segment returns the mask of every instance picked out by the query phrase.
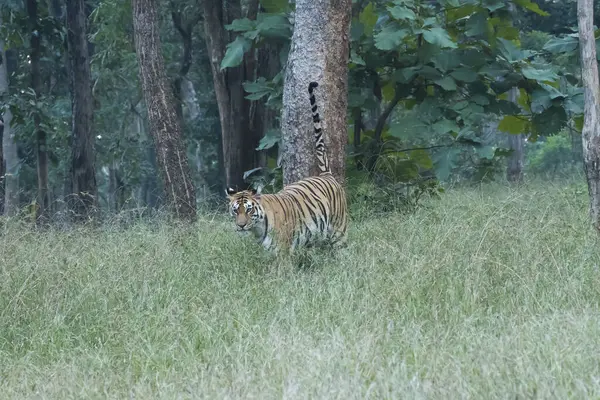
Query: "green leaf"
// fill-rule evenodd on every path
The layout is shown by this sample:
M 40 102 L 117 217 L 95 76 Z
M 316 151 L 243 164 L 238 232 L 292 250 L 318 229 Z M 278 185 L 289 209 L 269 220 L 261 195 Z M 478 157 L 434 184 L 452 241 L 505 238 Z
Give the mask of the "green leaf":
M 513 134 L 519 134 L 528 132 L 528 122 L 526 119 L 511 115 L 507 115 L 503 117 L 498 126 L 498 130 L 508 133 Z
M 396 50 L 401 44 L 403 39 L 408 35 L 409 31 L 405 29 L 398 29 L 391 25 L 387 25 L 379 32 L 375 36 L 375 47 L 381 50 L 387 51 L 388 50 Z
M 220 66 L 221 70 L 228 68 L 235 67 L 241 64 L 245 53 L 251 48 L 251 42 L 247 39 L 239 35 L 235 40 L 227 45 L 226 53 L 222 61 Z
M 553 106 L 545 110 L 539 114 L 534 114 L 532 118 L 532 133 L 536 135 L 549 135 L 557 133 L 566 126 L 567 120 L 567 116 L 564 108 Z
M 374 6 L 371 1 L 363 10 L 359 15 L 359 22 L 363 24 L 364 30 L 367 35 L 371 35 L 373 31 L 375 25 L 378 19 L 378 15 L 375 11 Z
M 447 180 L 450 176 L 453 168 L 456 166 L 456 162 L 460 153 L 460 149 L 455 148 L 451 148 L 446 151 L 441 151 L 436 153 L 434 159 L 435 168 L 436 174 L 439 180 L 443 181 Z
M 504 0 L 484 0 L 482 5 L 491 12 L 501 9 L 505 7 L 506 7 L 506 1 Z
M 419 71 L 420 67 L 406 67 L 408 68 L 403 68 L 399 70 L 396 70 L 393 75 L 395 80 L 400 83 L 406 83 L 410 82 L 413 78 Z
M 460 68 L 455 70 L 450 73 L 451 76 L 458 81 L 467 82 L 472 82 L 476 81 L 478 77 L 477 73 L 470 69 L 466 68 Z
M 578 47 L 579 43 L 577 38 L 572 36 L 565 36 L 561 38 L 557 37 L 551 39 L 544 45 L 543 50 L 547 51 L 554 54 L 561 53 L 570 53 L 575 51 Z
M 449 91 L 454 91 L 458 88 L 457 87 L 456 83 L 452 77 L 448 76 L 444 77 L 433 82 L 444 89 L 444 90 Z
M 513 0 L 515 4 L 516 4 L 522 7 L 539 15 L 544 16 L 549 16 L 550 14 L 540 8 L 539 5 L 535 3 L 530 0 Z
M 522 60 L 526 57 L 526 54 L 513 43 L 512 42 L 502 38 L 497 38 L 498 48 L 503 57 L 509 62 L 513 63 Z
M 250 31 L 255 29 L 255 21 L 252 21 L 247 18 L 242 18 L 244 19 L 237 19 L 233 20 L 231 24 L 225 25 L 225 28 L 228 30 L 238 32 L 243 32 Z
M 271 129 L 266 132 L 264 137 L 260 139 L 259 146 L 255 150 L 263 150 L 271 148 L 280 142 L 281 136 L 281 132 L 276 129 Z
M 282 15 L 270 14 L 261 14 L 260 21 L 256 27 L 257 30 L 260 35 L 267 38 L 281 38 L 288 39 L 291 37 L 292 29 L 291 25 L 289 21 L 286 17 Z
M 262 77 L 253 82 L 248 81 L 243 83 L 244 90 L 248 93 L 251 93 L 245 98 L 251 100 L 258 100 L 265 96 L 272 94 L 272 88 L 268 84 L 265 78 Z
M 530 66 L 522 68 L 522 72 L 524 76 L 528 79 L 539 81 L 554 81 L 558 79 L 558 75 L 553 71 L 549 65 L 547 69 L 540 70 Z
M 489 145 L 487 146 L 483 145 L 485 146 L 477 146 L 476 145 L 475 150 L 479 157 L 484 158 L 490 160 L 494 158 L 496 152 L 496 148 L 497 147 Z
M 267 12 L 272 13 L 279 13 L 287 11 L 289 7 L 289 0 L 260 0 L 261 5 L 264 7 Z
M 450 132 L 457 132 L 460 130 L 458 126 L 455 121 L 452 121 L 447 119 L 443 119 L 433 124 L 432 127 L 433 131 L 438 134 L 444 134 Z
M 435 27 L 428 30 L 423 30 L 423 38 L 428 42 L 432 44 L 437 45 L 443 48 L 457 48 L 457 44 L 451 39 L 448 33 L 444 28 Z
M 466 28 L 465 34 L 470 37 L 477 36 L 482 36 L 488 32 L 488 18 L 489 14 L 485 11 L 481 10 L 467 19 L 465 26 Z
M 388 7 L 388 10 L 392 16 L 393 17 L 398 20 L 411 20 L 411 21 L 416 19 L 416 15 L 412 9 L 402 6 L 397 6 L 399 5 L 392 7 Z
M 353 48 L 351 51 L 350 58 L 350 62 L 355 64 L 365 66 L 366 64 L 365 60 L 357 54 L 355 50 Z
M 457 57 L 456 52 L 452 50 L 446 50 L 436 54 L 433 58 L 433 62 L 438 69 L 445 72 L 455 68 L 459 66 L 461 62 L 460 57 Z

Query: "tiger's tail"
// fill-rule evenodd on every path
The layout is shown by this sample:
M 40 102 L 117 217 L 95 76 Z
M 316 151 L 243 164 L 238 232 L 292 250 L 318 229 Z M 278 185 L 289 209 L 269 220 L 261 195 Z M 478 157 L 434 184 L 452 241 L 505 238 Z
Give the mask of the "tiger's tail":
M 317 82 L 310 82 L 308 88 L 312 113 L 314 129 L 315 146 L 319 169 L 321 173 L 326 173 L 330 172 L 329 162 L 323 137 L 322 132 L 321 119 L 318 110 L 314 93 L 314 89 L 319 86 Z

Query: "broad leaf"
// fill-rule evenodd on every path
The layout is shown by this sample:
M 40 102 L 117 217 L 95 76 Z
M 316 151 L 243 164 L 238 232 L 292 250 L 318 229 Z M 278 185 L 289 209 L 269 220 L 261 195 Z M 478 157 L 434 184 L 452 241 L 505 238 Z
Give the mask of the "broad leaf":
M 359 15 L 359 22 L 363 25 L 365 33 L 369 36 L 372 34 L 375 25 L 378 19 L 378 16 L 374 8 L 373 2 L 370 2 L 363 10 Z
M 375 44 L 376 48 L 386 51 L 389 50 L 396 50 L 401 44 L 403 39 L 408 35 L 409 31 L 405 29 L 399 29 L 391 25 L 387 25 L 379 32 L 375 36 Z
M 448 76 L 444 77 L 444 78 L 434 81 L 434 83 L 442 87 L 444 90 L 449 91 L 454 91 L 458 88 L 457 87 L 456 83 L 452 77 Z
M 247 39 L 239 35 L 235 40 L 227 45 L 226 53 L 222 61 L 220 66 L 221 70 L 228 68 L 234 67 L 240 65 L 243 59 L 244 55 L 251 47 L 251 42 Z
M 459 69 L 452 71 L 450 74 L 453 78 L 459 81 L 466 82 L 472 82 L 476 81 L 478 77 L 477 73 L 470 69 L 466 68 L 459 68 Z
M 444 28 L 435 27 L 428 30 L 423 30 L 423 38 L 428 42 L 432 44 L 440 46 L 442 48 L 456 48 L 457 44 L 451 39 L 448 33 Z
M 558 75 L 553 71 L 549 65 L 547 69 L 540 70 L 542 69 L 537 69 L 533 67 L 529 66 L 530 67 L 524 67 L 522 70 L 523 75 L 528 79 L 539 81 L 554 81 L 558 79 Z
M 528 127 L 529 123 L 527 119 L 512 115 L 508 115 L 503 117 L 498 126 L 498 129 L 501 131 L 512 134 L 520 134 L 528 132 Z
M 569 36 L 565 36 L 561 38 L 556 37 L 551 39 L 544 45 L 543 50 L 547 51 L 554 54 L 561 53 L 570 53 L 575 51 L 578 47 L 579 43 L 576 37 Z
M 392 16 L 393 17 L 398 20 L 415 20 L 416 18 L 414 11 L 409 8 L 402 6 L 395 6 L 393 7 L 388 7 L 388 10 Z
M 530 0 L 513 0 L 515 4 L 516 4 L 522 7 L 539 15 L 544 16 L 550 16 L 547 12 L 542 10 L 539 6 L 539 5 Z

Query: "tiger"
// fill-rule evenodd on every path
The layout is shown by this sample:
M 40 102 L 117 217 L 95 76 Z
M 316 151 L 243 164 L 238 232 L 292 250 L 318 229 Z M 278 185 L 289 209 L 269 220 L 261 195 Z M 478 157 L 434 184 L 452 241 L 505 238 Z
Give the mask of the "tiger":
M 345 247 L 347 242 L 348 210 L 345 189 L 335 178 L 331 172 L 322 130 L 321 119 L 316 102 L 314 91 L 318 86 L 318 82 L 310 82 L 308 86 L 309 97 L 312 113 L 316 157 L 320 175 L 306 178 L 285 186 L 282 190 L 275 194 L 262 194 L 254 190 L 245 190 L 237 192 L 230 187 L 226 191 L 229 202 L 229 215 L 235 218 L 236 230 L 242 234 L 252 233 L 265 250 L 277 253 L 284 248 L 292 252 L 299 246 L 311 247 L 317 245 L 328 245 L 333 248 Z

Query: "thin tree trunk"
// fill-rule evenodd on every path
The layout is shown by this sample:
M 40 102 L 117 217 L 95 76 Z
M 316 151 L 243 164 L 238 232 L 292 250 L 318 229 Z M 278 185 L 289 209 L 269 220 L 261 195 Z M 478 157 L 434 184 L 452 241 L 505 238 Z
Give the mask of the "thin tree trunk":
M 17 145 L 15 141 L 14 133 L 11 127 L 12 114 L 8 108 L 3 115 L 3 127 L 2 142 L 1 146 L 2 150 L 0 165 L 5 165 L 2 172 L 4 184 L 3 213 L 7 216 L 13 216 L 18 213 L 19 185 L 18 176 L 19 160 L 17 150 Z M 8 94 L 9 88 L 7 63 L 4 48 L 4 44 L 0 39 L 0 57 L 1 61 L 0 70 L 0 96 Z
M 600 123 L 599 119 L 600 111 L 600 93 L 596 52 L 593 21 L 594 15 L 593 0 L 577 0 L 581 67 L 584 92 L 584 122 L 582 134 L 584 166 L 586 174 L 590 199 L 590 213 L 593 225 L 600 232 Z
M 182 11 L 178 9 L 176 4 L 172 0 L 171 5 L 171 15 L 174 26 L 181 36 L 183 50 L 182 57 L 180 64 L 179 72 L 173 83 L 173 87 L 176 104 L 176 111 L 183 124 L 183 108 L 184 100 L 183 95 L 184 85 L 187 81 L 186 76 L 192 64 L 192 47 L 193 30 L 201 18 L 201 14 L 198 12 L 188 21 Z
M 333 174 L 339 182 L 344 182 L 345 174 L 346 148 L 348 141 L 347 107 L 348 103 L 348 65 L 350 44 L 349 40 L 352 11 L 352 0 L 329 0 L 327 31 L 327 45 L 324 81 L 326 85 L 325 98 L 325 104 L 323 130 L 325 134 L 325 141 L 328 148 L 328 155 L 331 168 Z
M 524 142 L 525 136 L 522 134 L 513 134 L 507 133 L 507 146 L 512 151 L 507 161 L 507 180 L 514 183 L 521 182 L 523 178 L 524 150 Z M 519 89 L 516 87 L 512 87 L 509 92 L 509 100 L 515 104 L 518 104 Z
M 312 121 L 307 90 L 309 82 L 316 80 L 319 84 L 317 101 L 323 121 L 324 136 L 331 168 L 337 179 L 343 182 L 345 165 L 345 150 L 347 139 L 346 109 L 347 105 L 347 70 L 349 30 L 351 11 L 351 0 L 297 0 L 296 5 L 295 22 L 291 49 L 286 70 L 283 98 L 284 107 L 282 114 L 282 161 L 284 172 L 284 185 L 317 173 L 312 130 Z
M 157 162 L 163 179 L 167 202 L 173 209 L 174 214 L 181 219 L 191 221 L 196 220 L 196 195 L 194 185 L 192 181 L 186 152 L 182 140 L 181 125 L 174 106 L 173 93 L 166 76 L 158 28 L 158 21 L 156 0 L 132 0 L 134 34 L 136 51 L 140 72 L 140 78 L 147 108 L 150 131 L 155 143 Z
M 230 34 L 223 27 L 231 23 L 234 19 L 241 18 L 241 8 L 239 0 L 204 0 L 204 6 L 205 36 L 210 60 L 215 92 L 219 113 L 222 134 L 223 162 L 225 173 L 225 185 L 237 188 L 244 188 L 243 174 L 257 165 L 259 156 L 255 150 L 260 140 L 261 133 L 251 127 L 249 122 L 250 102 L 245 97 L 243 82 L 250 79 L 248 74 L 249 68 L 245 63 L 239 66 L 222 70 L 220 66 L 226 50 L 226 46 L 231 40 Z M 252 55 L 246 55 L 246 59 L 252 59 Z
M 35 128 L 38 188 L 38 193 L 36 218 L 39 222 L 44 223 L 48 221 L 49 206 L 48 163 L 47 141 L 46 132 L 40 127 L 41 121 L 40 115 L 36 112 L 33 117 L 34 124 Z M 35 91 L 36 100 L 40 97 L 42 86 L 40 61 L 41 55 L 41 40 L 37 4 L 37 0 L 26 0 L 26 4 L 29 23 L 29 28 L 31 33 L 30 40 L 30 64 L 31 88 Z
M 71 187 L 73 196 L 70 200 L 71 209 L 78 220 L 94 215 L 97 203 L 97 190 L 94 160 L 94 137 L 92 129 L 93 113 L 93 102 L 91 76 L 87 37 L 87 22 L 84 0 L 66 0 L 67 36 L 70 66 L 70 82 L 72 97 L 72 142 Z

